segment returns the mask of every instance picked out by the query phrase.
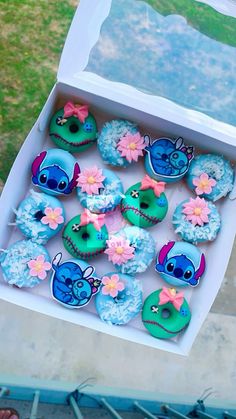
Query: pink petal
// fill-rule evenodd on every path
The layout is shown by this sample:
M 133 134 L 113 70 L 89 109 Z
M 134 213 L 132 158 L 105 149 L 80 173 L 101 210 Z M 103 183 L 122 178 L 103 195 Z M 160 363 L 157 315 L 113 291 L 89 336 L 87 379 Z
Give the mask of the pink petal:
M 115 283 L 119 282 L 119 276 L 117 274 L 113 274 L 111 277 L 111 280 Z
M 47 275 L 45 270 L 41 270 L 38 274 L 38 278 L 42 280 L 44 280 L 45 279 Z
M 62 224 L 64 221 L 64 217 L 59 215 L 56 220 L 56 221 L 58 224 Z
M 211 186 L 215 186 L 217 183 L 215 179 L 209 179 L 209 182 Z
M 109 286 L 105 285 L 106 286 L 102 287 L 102 294 L 107 295 L 111 294 L 110 293 L 110 289 Z
M 194 178 L 192 182 L 193 182 L 193 185 L 198 186 L 200 182 L 200 179 L 198 178 Z
M 104 276 L 102 279 L 102 284 L 106 285 L 109 284 L 110 280 L 111 279 L 107 276 Z
M 44 255 L 39 255 L 36 260 L 38 261 L 36 262 L 44 262 L 45 258 Z
M 57 206 L 54 210 L 54 214 L 60 216 L 62 213 L 62 208 L 58 207 Z
M 47 207 L 44 212 L 45 212 L 46 215 L 51 215 L 53 211 L 52 208 L 48 207 Z
M 41 223 L 45 225 L 49 224 L 50 220 L 47 216 L 44 216 L 43 218 L 42 216 Z
M 201 218 L 204 223 L 208 223 L 209 221 L 209 219 L 207 215 L 203 214 L 202 213 Z
M 47 262 L 45 262 L 43 266 L 43 269 L 46 270 L 50 270 L 51 268 L 51 263 Z
M 27 264 L 29 268 L 34 268 L 36 263 L 36 261 L 34 260 L 30 260 Z
M 204 224 L 201 216 L 196 216 L 197 220 L 197 224 L 200 226 L 204 226 L 202 225 Z
M 212 190 L 212 188 L 209 184 L 208 186 L 205 186 L 204 189 L 204 193 L 206 194 L 210 194 Z
M 49 226 L 52 230 L 56 230 L 58 226 L 58 222 L 57 224 L 55 221 L 51 221 L 49 222 Z
M 203 181 L 208 181 L 209 177 L 207 173 L 202 173 L 200 177 L 200 180 Z
M 198 187 L 195 189 L 195 191 L 197 195 L 202 195 L 203 193 L 202 188 Z
M 100 185 L 95 183 L 91 185 L 91 190 L 93 194 L 98 194 L 99 190 L 98 190 L 100 186 Z
M 115 289 L 111 289 L 110 292 L 110 296 L 114 298 L 118 295 L 118 291 Z
M 124 283 L 122 282 L 117 283 L 117 287 L 116 285 L 117 290 L 122 291 L 125 289 Z

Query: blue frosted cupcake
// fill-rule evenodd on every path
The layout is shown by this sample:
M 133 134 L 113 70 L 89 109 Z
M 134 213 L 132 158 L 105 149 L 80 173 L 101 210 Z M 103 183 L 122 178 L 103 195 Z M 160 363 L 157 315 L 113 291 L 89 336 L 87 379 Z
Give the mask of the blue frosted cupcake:
M 234 179 L 234 172 L 231 166 L 229 161 L 224 158 L 223 156 L 210 154 L 204 154 L 196 157 L 192 162 L 186 178 L 189 188 L 194 191 L 197 195 L 212 201 L 216 201 L 225 196 L 233 189 Z
M 123 187 L 120 178 L 116 174 L 109 170 L 105 169 L 100 169 L 95 166 L 93 167 L 84 169 L 80 174 L 77 181 L 77 195 L 79 199 L 82 206 L 89 209 L 92 213 L 105 213 L 113 210 L 120 204 L 123 194 Z
M 136 125 L 126 120 L 113 120 L 109 122 L 106 122 L 102 128 L 101 132 L 99 134 L 97 144 L 102 158 L 105 163 L 114 166 L 126 167 L 133 162 L 137 162 L 139 157 L 143 155 L 143 151 L 145 147 L 145 143 L 144 139 L 140 134 Z
M 108 254 L 108 259 L 115 265 L 116 269 L 122 273 L 132 275 L 143 272 L 146 270 L 151 263 L 155 255 L 155 242 L 150 233 L 143 229 L 135 226 L 128 226 L 111 236 L 109 240 L 107 240 L 107 248 L 104 253 Z
M 173 223 L 175 231 L 183 240 L 194 243 L 199 243 L 203 242 L 212 241 L 216 238 L 221 226 L 221 220 L 220 216 L 216 207 L 213 203 L 207 201 L 203 198 L 198 197 L 195 199 L 185 200 L 178 205 L 175 210 L 173 216 Z
M 20 288 L 23 287 L 29 287 L 31 288 L 39 284 L 46 279 L 48 274 L 51 269 L 50 257 L 47 251 L 44 247 L 29 240 L 22 240 L 13 244 L 6 250 L 4 250 L 0 257 L 0 262 L 3 273 L 3 277 L 6 282 L 11 285 L 14 285 Z
M 16 211 L 16 225 L 25 236 L 33 241 L 44 245 L 48 240 L 56 235 L 63 227 L 65 219 L 65 212 L 62 203 L 56 198 L 43 193 L 38 193 L 32 190 L 30 191 L 30 196 L 29 196 L 23 200 Z
M 95 303 L 98 314 L 103 321 L 111 325 L 122 325 L 127 323 L 139 314 L 142 308 L 142 289 L 141 282 L 130 276 L 113 272 L 105 275 L 102 279 L 102 287 L 96 297 Z

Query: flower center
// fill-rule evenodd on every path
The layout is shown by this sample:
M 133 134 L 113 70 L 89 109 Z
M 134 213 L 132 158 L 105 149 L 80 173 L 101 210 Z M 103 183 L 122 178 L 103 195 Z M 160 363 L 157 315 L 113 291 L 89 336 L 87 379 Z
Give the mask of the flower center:
M 112 289 L 116 288 L 116 284 L 114 282 L 110 282 L 109 284 L 109 288 Z
M 136 150 L 136 148 L 137 148 L 135 143 L 133 142 L 131 143 L 130 143 L 128 147 L 129 147 L 130 150 Z
M 94 184 L 95 182 L 95 178 L 93 176 L 89 176 L 87 180 L 89 184 Z
M 202 211 L 203 210 L 199 207 L 196 207 L 194 210 L 194 215 L 199 216 L 201 215 Z
M 200 184 L 200 187 L 203 187 L 208 186 L 209 182 L 208 180 L 202 180 Z
M 120 255 L 123 254 L 124 250 L 123 247 L 119 246 L 116 248 L 116 253 Z
M 41 271 L 42 267 L 42 263 L 40 262 L 36 262 L 35 266 L 35 270 L 38 272 Z

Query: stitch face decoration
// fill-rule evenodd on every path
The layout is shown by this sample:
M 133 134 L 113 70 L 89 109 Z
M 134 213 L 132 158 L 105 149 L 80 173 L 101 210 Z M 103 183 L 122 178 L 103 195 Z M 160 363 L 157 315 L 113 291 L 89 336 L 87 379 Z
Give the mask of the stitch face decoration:
M 167 198 L 164 192 L 165 186 L 165 182 L 158 182 L 152 179 L 146 175 L 142 181 L 132 186 L 126 191 L 125 196 L 121 202 L 121 210 L 123 217 L 133 224 L 140 227 L 145 228 L 153 226 L 158 223 L 162 221 L 166 215 L 168 208 L 168 203 Z
M 81 260 L 72 260 L 61 263 L 62 254 L 58 253 L 53 260 L 52 265 L 54 272 L 51 281 L 51 290 L 53 298 L 60 303 L 69 308 L 79 308 L 88 304 L 94 294 L 95 295 L 99 290 L 101 280 L 95 277 L 94 267 Z
M 145 166 L 147 171 L 150 176 L 158 180 L 163 180 L 167 182 L 172 182 L 180 180 L 186 173 L 188 171 L 190 162 L 193 158 L 193 147 L 189 146 L 185 146 L 182 138 L 178 138 L 175 142 L 167 138 L 162 138 L 154 140 L 152 144 L 150 143 L 150 139 L 147 135 L 145 139 L 149 144 L 146 148 L 147 154 L 145 158 Z
M 32 164 L 32 182 L 40 188 L 44 192 L 50 195 L 66 195 L 71 193 L 73 189 L 76 185 L 76 181 L 80 170 L 79 165 L 71 154 L 63 150 L 57 149 L 50 149 L 50 150 L 41 152 L 35 159 Z
M 176 242 L 172 241 L 162 247 L 159 254 L 156 266 L 156 270 L 165 281 L 175 286 L 185 286 L 189 285 L 194 286 L 198 285 L 200 277 L 203 275 L 206 267 L 205 258 L 204 254 L 200 252 L 198 248 L 190 243 L 182 242 Z
M 105 250 L 106 246 L 106 241 L 108 238 L 108 233 L 107 229 L 105 225 L 98 226 L 96 221 L 89 217 L 84 214 L 76 216 L 69 221 L 64 230 L 62 236 L 64 245 L 66 249 L 72 256 L 76 258 L 87 259 L 91 258 L 101 253 Z M 96 218 L 96 214 L 92 214 L 92 217 Z

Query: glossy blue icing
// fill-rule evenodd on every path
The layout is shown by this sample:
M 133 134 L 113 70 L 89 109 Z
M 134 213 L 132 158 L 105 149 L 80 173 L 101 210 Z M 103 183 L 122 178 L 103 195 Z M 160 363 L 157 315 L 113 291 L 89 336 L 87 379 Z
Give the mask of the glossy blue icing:
M 141 282 L 133 277 L 124 274 L 118 273 L 120 280 L 124 283 L 125 287 L 123 291 L 118 291 L 118 296 L 114 298 L 108 295 L 102 295 L 102 288 L 96 297 L 95 302 L 96 307 L 98 314 L 103 321 L 109 324 L 120 325 L 128 323 L 133 318 L 138 315 L 142 308 L 142 287 Z M 116 273 L 114 272 L 105 275 L 109 277 Z
M 58 225 L 58 227 L 54 230 L 50 228 L 48 224 L 46 225 L 41 222 L 41 218 L 46 214 L 44 212 L 47 207 L 54 209 L 58 207 L 62 209 L 62 215 L 65 220 L 65 213 L 64 208 L 61 202 L 56 198 L 46 194 L 42 193 L 38 193 L 32 190 L 31 189 L 30 195 L 21 202 L 16 212 L 16 226 L 20 229 L 24 236 L 31 239 L 31 240 L 40 244 L 44 244 L 51 238 L 57 234 L 63 227 L 64 223 Z
M 125 263 L 121 265 L 115 265 L 116 269 L 121 272 L 126 274 L 133 275 L 137 273 L 140 273 L 145 271 L 151 263 L 155 255 L 155 242 L 151 234 L 144 229 L 134 226 L 127 226 L 122 229 L 118 232 L 113 235 L 116 237 L 121 237 L 129 240 L 131 246 L 135 247 L 134 257 Z
M 101 131 L 99 134 L 97 143 L 99 151 L 104 162 L 104 163 L 109 164 L 115 166 L 121 166 L 126 167 L 130 164 L 126 159 L 122 157 L 120 153 L 117 149 L 117 144 L 121 138 L 128 133 L 135 134 L 139 131 L 135 124 L 125 120 L 111 120 L 113 121 L 106 122 L 103 126 Z
M 3 277 L 6 282 L 11 285 L 15 285 L 18 287 L 28 287 L 32 288 L 42 282 L 42 280 L 35 276 L 30 276 L 30 269 L 27 264 L 28 261 L 35 260 L 39 255 L 43 255 L 45 259 L 45 262 L 50 262 L 50 257 L 47 251 L 43 246 L 33 242 L 30 240 L 23 240 L 17 242 L 13 244 L 6 250 L 0 255 L 0 262 L 3 273 Z
M 58 253 L 54 258 L 52 262 L 52 267 L 54 272 L 51 278 L 51 292 L 54 299 L 63 305 L 68 308 L 79 308 L 88 304 L 94 294 L 95 295 L 99 290 L 101 280 L 96 277 L 94 267 L 86 263 L 85 261 L 77 259 L 71 259 L 61 263 L 62 254 Z
M 221 225 L 221 218 L 219 213 L 215 205 L 211 202 L 207 202 L 208 206 L 211 212 L 208 216 L 209 220 L 210 221 L 202 226 L 194 226 L 190 221 L 186 220 L 185 216 L 182 212 L 183 208 L 183 204 L 190 200 L 185 200 L 178 205 L 175 210 L 173 216 L 173 223 L 175 231 L 183 240 L 194 243 L 199 243 L 209 241 L 213 241 L 216 237 L 220 229 Z
M 205 258 L 202 252 L 197 247 L 192 244 L 183 241 L 177 242 L 173 241 L 162 247 L 160 251 L 157 259 L 156 270 L 160 275 L 163 280 L 170 284 L 174 286 L 182 286 L 184 287 L 189 285 L 194 286 L 198 285 L 200 277 L 202 276 L 205 270 Z
M 100 188 L 100 194 L 94 194 L 90 195 L 85 192 L 81 192 L 81 188 L 79 186 L 77 189 L 77 195 L 79 199 L 82 206 L 89 209 L 91 212 L 98 213 L 105 213 L 113 210 L 117 206 L 119 205 L 122 198 L 123 191 L 123 187 L 120 178 L 116 174 L 111 171 L 106 169 L 102 169 L 102 173 L 105 178 L 103 181 L 104 188 Z
M 193 147 L 188 147 L 184 145 L 182 138 L 178 138 L 175 142 L 167 138 L 161 138 L 155 140 L 146 147 L 147 153 L 145 157 L 145 167 L 148 174 L 153 178 L 157 180 L 168 182 L 174 182 L 178 181 L 187 173 L 189 166 L 190 162 L 193 157 Z
M 214 202 L 223 197 L 224 197 L 232 190 L 234 181 L 234 172 L 231 166 L 229 161 L 222 156 L 219 155 L 207 154 L 196 156 L 196 158 L 191 162 L 190 168 L 187 174 L 186 179 L 188 185 L 191 190 L 195 190 L 196 186 L 193 183 L 193 179 L 198 177 L 204 173 L 208 174 L 209 178 L 216 180 L 216 185 L 212 189 L 211 193 L 207 194 L 202 194 L 201 197 L 205 198 Z

